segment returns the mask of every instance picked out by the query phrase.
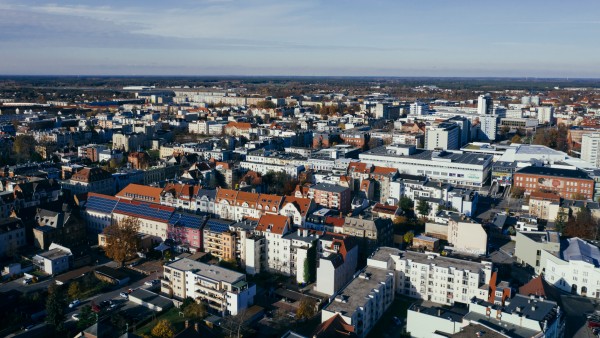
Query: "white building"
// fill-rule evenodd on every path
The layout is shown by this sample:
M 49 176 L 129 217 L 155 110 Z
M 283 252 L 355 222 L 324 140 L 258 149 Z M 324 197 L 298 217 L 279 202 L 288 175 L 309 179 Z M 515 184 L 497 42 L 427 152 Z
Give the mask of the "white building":
M 410 104 L 410 115 L 425 115 L 427 114 L 429 110 L 429 106 L 425 103 L 418 101 L 415 102 Z
M 581 159 L 596 166 L 596 167 L 600 167 L 600 154 L 599 150 L 600 140 L 600 133 L 586 133 L 582 135 L 581 148 Z
M 477 113 L 481 115 L 491 114 L 493 108 L 493 104 L 491 96 L 488 94 L 484 95 L 480 95 L 478 98 Z
M 600 251 L 598 247 L 592 244 L 586 242 L 579 238 L 571 238 L 566 240 L 559 253 L 553 253 L 546 250 L 542 250 L 541 255 L 541 264 L 544 275 L 544 279 L 549 283 L 566 292 L 588 297 L 591 298 L 596 298 L 600 297 Z
M 315 291 L 331 296 L 337 292 L 352 279 L 357 267 L 358 255 L 358 247 L 351 236 L 340 234 L 327 233 L 319 238 L 318 247 L 319 257 L 318 261 Z
M 375 148 L 359 154 L 360 161 L 378 166 L 396 168 L 402 174 L 425 176 L 442 182 L 460 186 L 481 187 L 490 175 L 493 156 L 485 154 L 468 153 L 460 151 L 436 151 L 416 149 L 414 146 L 400 145 L 392 145 Z
M 498 119 L 496 115 L 483 115 L 479 117 L 480 125 L 480 132 L 479 139 L 482 141 L 492 141 L 496 140 Z
M 460 145 L 459 143 L 460 139 L 460 128 L 455 123 L 441 123 L 436 126 L 430 126 L 426 127 L 425 138 L 425 149 L 432 150 L 436 149 L 451 150 L 455 150 L 459 149 Z
M 476 262 L 446 257 L 433 253 L 425 253 L 406 251 L 388 247 L 381 247 L 367 260 L 367 265 L 383 269 L 393 270 L 395 275 L 395 288 L 397 293 L 413 298 L 428 300 L 438 303 L 451 305 L 457 302 L 468 304 L 473 297 L 487 300 L 489 296 L 489 283 L 493 270 L 493 264 L 489 262 Z
M 207 264 L 185 258 L 183 258 L 163 266 L 163 278 L 161 282 L 161 291 L 181 300 L 189 297 L 197 301 L 201 301 L 211 308 L 224 315 L 236 315 L 253 304 L 257 286 L 249 284 L 246 280 L 246 275 L 214 265 Z
M 55 275 L 60 274 L 69 270 L 70 269 L 73 257 L 72 253 L 70 249 L 52 242 L 50 246 L 48 251 L 41 253 L 37 255 L 33 258 L 33 263 L 46 273 L 50 275 Z

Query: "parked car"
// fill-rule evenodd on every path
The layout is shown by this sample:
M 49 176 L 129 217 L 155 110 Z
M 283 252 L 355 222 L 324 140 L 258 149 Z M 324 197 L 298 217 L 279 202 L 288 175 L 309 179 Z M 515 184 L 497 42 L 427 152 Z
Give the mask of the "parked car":
M 74 308 L 76 307 L 81 303 L 80 300 L 76 299 L 74 300 L 70 303 L 69 304 L 69 308 Z
M 27 278 L 23 280 L 23 284 L 26 284 L 27 285 L 32 283 L 33 281 L 33 279 L 31 278 Z
M 104 308 L 109 307 L 112 303 L 113 302 L 109 300 L 105 300 L 101 302 L 100 302 L 99 306 L 102 308 Z
M 79 321 L 80 319 L 79 315 L 80 314 L 76 313 L 71 316 L 74 321 Z
M 127 299 L 128 299 L 128 293 L 124 292 L 120 292 L 120 297 Z
M 146 281 L 144 284 L 148 286 L 153 286 L 159 283 L 159 280 L 158 279 L 154 279 L 152 280 Z

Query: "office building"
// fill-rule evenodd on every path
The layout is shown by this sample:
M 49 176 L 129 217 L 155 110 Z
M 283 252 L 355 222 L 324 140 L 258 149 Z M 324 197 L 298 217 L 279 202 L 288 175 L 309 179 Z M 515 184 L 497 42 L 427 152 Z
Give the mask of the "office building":
M 599 150 L 600 140 L 600 133 L 588 133 L 582 135 L 581 148 L 581 159 L 595 166 L 596 167 L 600 167 L 600 154 Z
M 481 95 L 478 97 L 477 112 L 480 116 L 481 115 L 491 114 L 493 109 L 493 102 L 491 96 L 488 94 L 484 94 L 486 95 Z
M 438 149 L 445 150 L 456 150 L 460 148 L 460 130 L 459 126 L 453 123 L 443 122 L 436 126 L 427 126 L 425 134 L 425 149 L 430 150 Z

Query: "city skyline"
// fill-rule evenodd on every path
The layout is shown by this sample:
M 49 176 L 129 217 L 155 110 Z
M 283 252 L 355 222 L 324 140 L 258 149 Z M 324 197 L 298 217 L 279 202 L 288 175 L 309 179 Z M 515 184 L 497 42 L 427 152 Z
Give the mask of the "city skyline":
M 459 0 L 448 4 L 430 1 L 408 2 L 377 1 L 366 3 L 355 1 L 340 3 L 317 1 L 294 2 L 250 1 L 241 2 L 224 0 L 160 2 L 106 1 L 100 5 L 70 1 L 0 1 L 1 59 L 0 74 L 11 75 L 211 75 L 320 76 L 559 77 L 600 78 L 600 62 L 594 57 L 600 47 L 592 43 L 600 31 L 600 21 L 594 15 L 600 8 L 600 3 L 580 0 L 576 4 L 557 1 L 529 2 L 505 1 L 502 5 Z

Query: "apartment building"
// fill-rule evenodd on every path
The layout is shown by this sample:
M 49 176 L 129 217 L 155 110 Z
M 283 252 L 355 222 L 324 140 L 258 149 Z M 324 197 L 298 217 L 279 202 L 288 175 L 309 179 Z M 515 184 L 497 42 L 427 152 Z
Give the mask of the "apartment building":
M 234 222 L 232 221 L 216 219 L 211 219 L 206 222 L 203 231 L 203 250 L 222 260 L 232 261 L 236 259 L 236 233 L 231 231 L 230 232 L 230 227 Z
M 364 218 L 361 216 L 357 217 L 346 217 L 342 226 L 342 232 L 347 235 L 354 236 L 357 242 L 359 249 L 359 261 L 364 263 L 369 255 L 379 247 L 392 245 L 393 239 L 393 225 L 391 219 L 381 218 Z
M 250 218 L 259 219 L 261 215 L 269 213 L 276 214 L 280 212 L 280 208 L 283 200 L 282 196 L 266 194 L 262 194 L 219 188 L 216 193 L 215 202 L 215 214 L 221 218 L 239 221 L 245 218 Z
M 315 209 L 316 205 L 312 199 L 292 196 L 284 196 L 282 206 L 279 212 L 280 214 L 291 218 L 294 225 L 299 227 L 303 227 L 307 216 Z
M 456 150 L 460 148 L 460 130 L 459 126 L 453 123 L 444 122 L 434 126 L 427 126 L 425 133 L 425 149 L 430 150 L 438 149 L 449 150 Z
M 324 307 L 321 313 L 321 323 L 325 322 L 331 318 L 339 315 L 346 323 L 354 328 L 354 331 L 358 337 L 366 337 L 384 313 L 393 302 L 395 294 L 395 289 L 394 272 L 389 269 L 367 266 L 344 288 L 337 294 L 333 301 Z
M 206 264 L 186 258 L 182 258 L 163 266 L 163 277 L 161 281 L 161 292 L 175 298 L 182 300 L 189 297 L 198 302 L 202 302 L 212 309 L 224 315 L 236 315 L 253 304 L 256 293 L 256 285 L 250 285 L 246 279 L 246 275 L 214 265 Z
M 587 133 L 582 135 L 581 144 L 581 159 L 589 163 L 590 163 L 596 167 L 600 167 L 600 154 L 599 150 L 600 140 L 600 133 Z
M 525 190 L 528 194 L 537 191 L 553 192 L 563 198 L 570 199 L 580 196 L 586 199 L 592 199 L 594 195 L 594 180 L 590 178 L 588 174 L 581 170 L 577 169 L 572 170 L 552 167 L 542 167 L 530 166 L 521 169 L 514 173 L 513 178 L 514 186 Z
M 70 191 L 72 195 L 91 192 L 111 195 L 115 195 L 115 183 L 114 179 L 110 173 L 98 167 L 92 168 L 84 168 L 72 175 L 70 179 L 65 180 L 61 182 L 62 189 Z
M 529 199 L 529 213 L 530 215 L 539 219 L 550 221 L 554 221 L 559 213 L 561 199 L 559 195 L 552 193 L 548 193 L 535 191 L 530 194 Z
M 489 299 L 489 283 L 492 276 L 493 266 L 491 262 L 478 262 L 446 257 L 433 253 L 426 253 L 406 251 L 388 247 L 380 247 L 368 260 L 366 265 L 394 271 L 395 277 L 395 292 L 409 297 L 432 301 L 437 303 L 451 305 L 456 302 L 468 304 L 472 298 Z
M 17 250 L 22 247 L 26 245 L 26 231 L 25 227 L 19 218 L 10 217 L 0 219 L 0 257 L 16 254 Z
M 336 293 L 353 278 L 354 273 L 356 272 L 358 260 L 358 247 L 352 237 L 347 235 L 331 233 L 325 233 L 318 239 L 318 254 L 317 275 L 315 291 L 331 296 Z
M 319 205 L 324 207 L 338 210 L 343 213 L 348 213 L 351 209 L 351 192 L 350 188 L 326 183 L 320 183 L 310 187 L 308 193 L 308 198 L 312 199 Z

